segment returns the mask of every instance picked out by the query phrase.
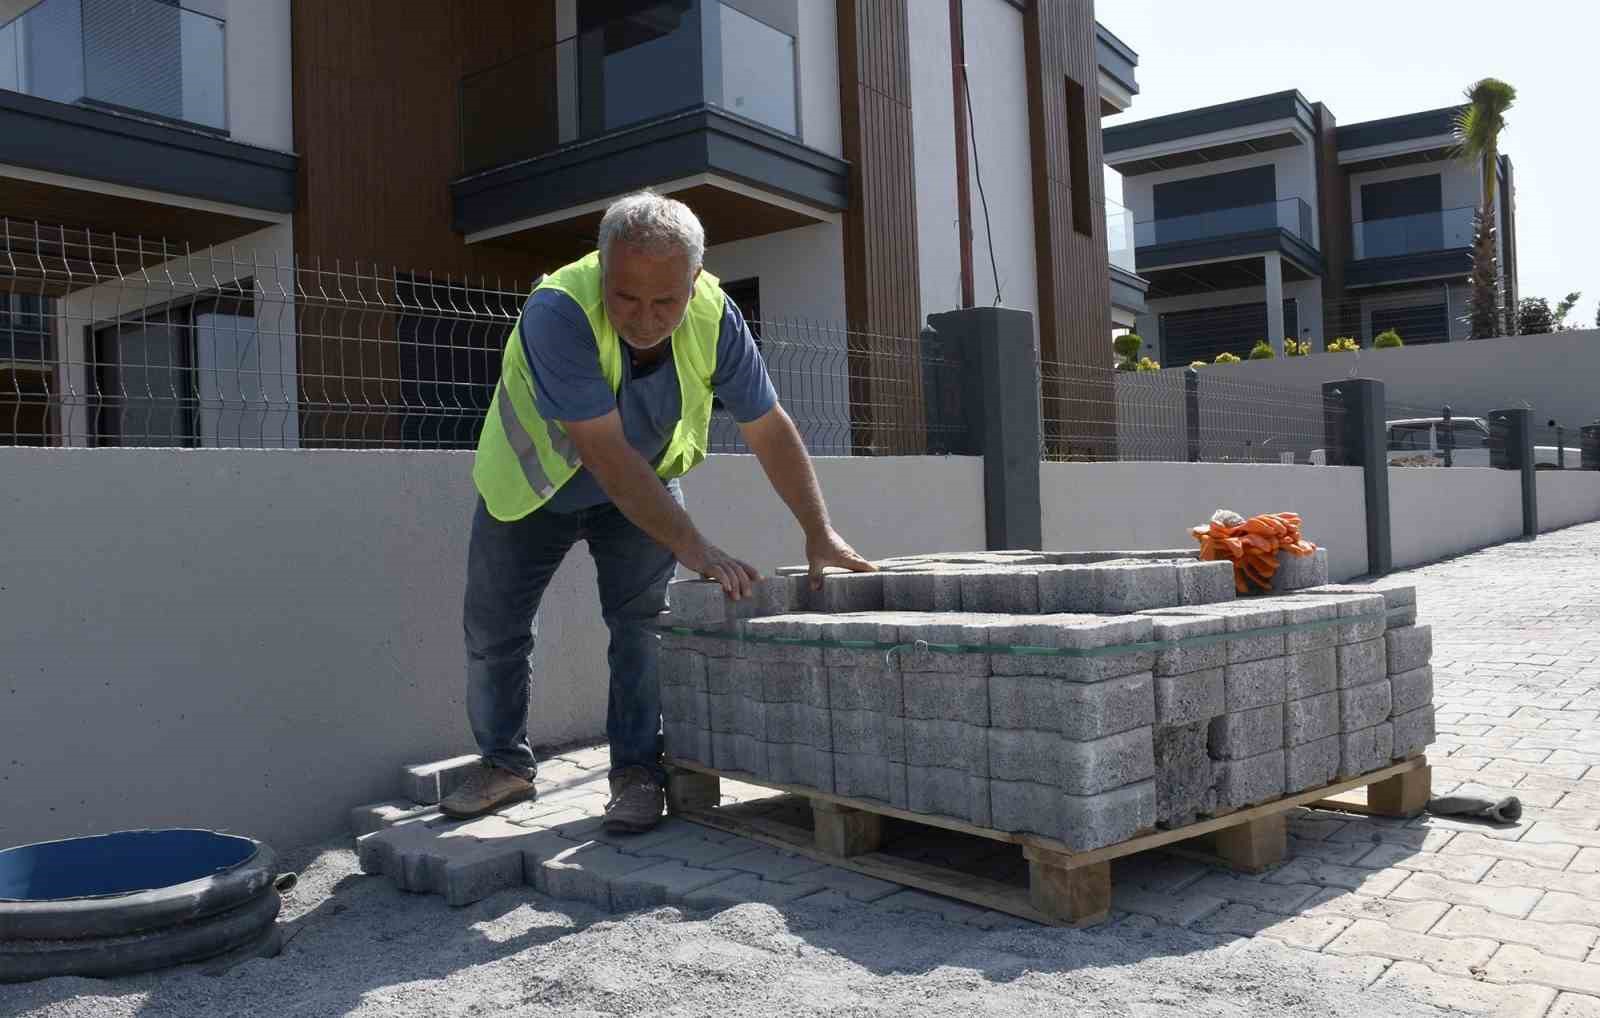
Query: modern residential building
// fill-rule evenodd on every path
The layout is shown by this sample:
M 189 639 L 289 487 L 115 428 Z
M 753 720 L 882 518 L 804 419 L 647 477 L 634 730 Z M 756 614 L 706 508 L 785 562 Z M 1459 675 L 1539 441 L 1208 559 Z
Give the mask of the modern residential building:
M 1456 107 L 1340 126 L 1326 105 L 1288 91 L 1111 127 L 1103 132 L 1107 164 L 1122 176 L 1124 200 L 1134 220 L 1135 265 L 1149 283 L 1146 312 L 1138 317 L 1137 330 L 1158 359 L 1170 366 L 1211 359 L 1224 350 L 1243 356 L 1261 338 L 1282 352 L 1284 337 L 1310 341 L 1318 351 L 1331 339 L 1349 335 L 1367 346 L 1378 332 L 1394 328 L 1408 345 L 1464 339 L 1474 213 L 1483 188 L 1478 162 L 1458 157 L 1452 131 Z M 1511 159 L 1502 155 L 1495 181 L 1503 299 L 1514 306 L 1516 295 L 1515 211 Z
M 137 263 L 160 267 L 177 254 L 250 251 L 258 285 L 263 251 L 275 257 L 274 283 L 293 313 L 253 330 L 249 301 L 152 297 L 161 323 L 72 280 L 53 280 L 33 297 L 61 302 L 54 317 L 23 300 L 0 330 L 15 339 L 8 362 L 52 379 L 53 392 L 100 385 L 177 394 L 203 405 L 206 367 L 226 368 L 232 343 L 268 351 L 290 381 L 256 398 L 285 400 L 299 412 L 275 427 L 285 444 L 406 444 L 431 438 L 366 408 L 423 401 L 446 385 L 488 396 L 505 330 L 487 325 L 453 332 L 451 358 L 406 357 L 424 338 L 405 314 L 333 317 L 302 292 L 305 273 L 340 276 L 342 293 L 445 306 L 470 284 L 518 294 L 538 275 L 591 248 L 601 210 L 615 196 L 645 185 L 690 201 L 708 226 L 706 261 L 752 318 L 830 323 L 842 347 L 844 330 L 896 339 L 913 351 L 929 314 L 962 306 L 1002 304 L 1034 311 L 1043 361 L 1109 367 L 1113 306 L 1126 324 L 1143 306 L 1124 215 L 1104 203 L 1100 117 L 1126 108 L 1137 91 L 1137 54 L 1095 23 L 1091 4 L 1068 0 L 492 0 L 408 7 L 404 17 L 371 0 L 0 0 L 0 86 L 0 217 L 100 238 L 164 238 L 170 249 L 140 253 Z M 874 392 L 890 381 L 852 359 L 835 380 L 846 421 L 906 392 Z M 199 412 L 170 411 L 171 441 L 204 445 L 228 441 L 227 429 Z M 44 425 L 55 440 L 123 442 L 114 416 Z M 222 315 L 228 328 L 195 340 Z

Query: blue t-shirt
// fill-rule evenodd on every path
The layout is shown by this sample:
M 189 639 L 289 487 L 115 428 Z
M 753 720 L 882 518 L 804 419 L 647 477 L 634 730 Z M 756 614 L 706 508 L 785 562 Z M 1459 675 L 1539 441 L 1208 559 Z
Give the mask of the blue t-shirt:
M 536 407 L 545 419 L 560 421 L 588 421 L 618 409 L 626 440 L 652 467 L 659 463 L 681 414 L 681 392 L 672 354 L 645 368 L 636 368 L 624 342 L 621 386 L 615 394 L 601 372 L 597 343 L 587 317 L 570 295 L 550 289 L 534 291 L 524 307 L 519 328 L 532 380 Z M 728 299 L 722 320 L 712 381 L 714 391 L 737 422 L 744 424 L 762 417 L 777 404 L 776 394 L 753 336 L 732 299 Z M 573 512 L 611 501 L 588 469 L 580 469 L 542 508 L 555 512 Z

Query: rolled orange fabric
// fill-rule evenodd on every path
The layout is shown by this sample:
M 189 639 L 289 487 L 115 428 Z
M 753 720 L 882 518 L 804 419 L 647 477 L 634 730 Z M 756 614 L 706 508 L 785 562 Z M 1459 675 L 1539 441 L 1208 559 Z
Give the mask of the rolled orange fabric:
M 1278 572 L 1278 552 L 1285 551 L 1301 557 L 1315 554 L 1317 546 L 1303 538 L 1301 516 L 1291 512 L 1265 514 L 1243 519 L 1225 511 L 1219 511 L 1208 524 L 1191 528 L 1191 535 L 1200 543 L 1200 559 L 1206 561 L 1230 560 L 1234 563 L 1235 585 L 1237 593 L 1249 593 L 1253 586 L 1262 590 L 1272 590 L 1272 577 Z

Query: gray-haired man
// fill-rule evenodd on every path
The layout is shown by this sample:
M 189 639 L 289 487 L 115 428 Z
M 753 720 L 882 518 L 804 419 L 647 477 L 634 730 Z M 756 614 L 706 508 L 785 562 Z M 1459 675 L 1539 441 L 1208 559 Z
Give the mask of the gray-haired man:
M 484 763 L 441 807 L 451 816 L 473 816 L 534 794 L 535 758 L 527 738 L 530 665 L 538 605 L 548 582 L 573 544 L 586 539 L 596 566 L 602 614 L 610 633 L 607 733 L 612 762 L 606 827 L 641 832 L 660 822 L 664 800 L 659 738 L 658 639 L 648 627 L 662 609 L 675 562 L 720 583 L 731 598 L 746 597 L 759 577 L 755 569 L 707 541 L 684 509 L 677 478 L 704 458 L 713 396 L 728 408 L 773 486 L 803 528 L 814 583 L 828 566 L 872 569 L 832 528 L 806 447 L 778 400 L 741 312 L 701 267 L 705 231 L 683 203 L 644 191 L 615 201 L 602 219 L 598 251 L 547 276 L 531 295 L 507 343 L 499 387 L 485 423 L 473 473 L 480 497 L 472 527 L 464 617 L 468 665 L 468 714 Z

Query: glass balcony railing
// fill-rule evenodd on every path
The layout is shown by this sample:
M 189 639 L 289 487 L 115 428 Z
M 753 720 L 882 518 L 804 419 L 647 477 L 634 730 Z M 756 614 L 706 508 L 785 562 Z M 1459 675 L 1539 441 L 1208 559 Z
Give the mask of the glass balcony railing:
M 1108 199 L 1105 203 L 1107 244 L 1110 263 L 1130 273 L 1136 273 L 1135 246 L 1135 225 L 1132 213 L 1117 202 Z
M 127 111 L 223 131 L 227 129 L 226 100 L 225 24 L 222 20 L 160 0 L 45 0 L 0 28 L 0 88 L 54 101 Z
M 462 171 L 468 174 L 530 158 L 679 111 L 710 105 L 792 136 L 798 133 L 796 39 L 741 10 L 739 4 L 712 0 L 663 0 L 628 4 L 629 13 L 585 25 L 582 6 L 577 34 L 499 65 L 464 76 L 459 87 Z
M 1434 212 L 1354 222 L 1353 257 L 1358 260 L 1471 247 L 1475 208 L 1469 206 Z
M 1136 246 L 1140 248 L 1156 245 L 1218 238 L 1279 228 L 1308 244 L 1313 241 L 1312 214 L 1307 202 L 1298 198 L 1287 198 L 1271 202 L 1215 210 L 1188 215 L 1143 221 L 1135 224 Z

